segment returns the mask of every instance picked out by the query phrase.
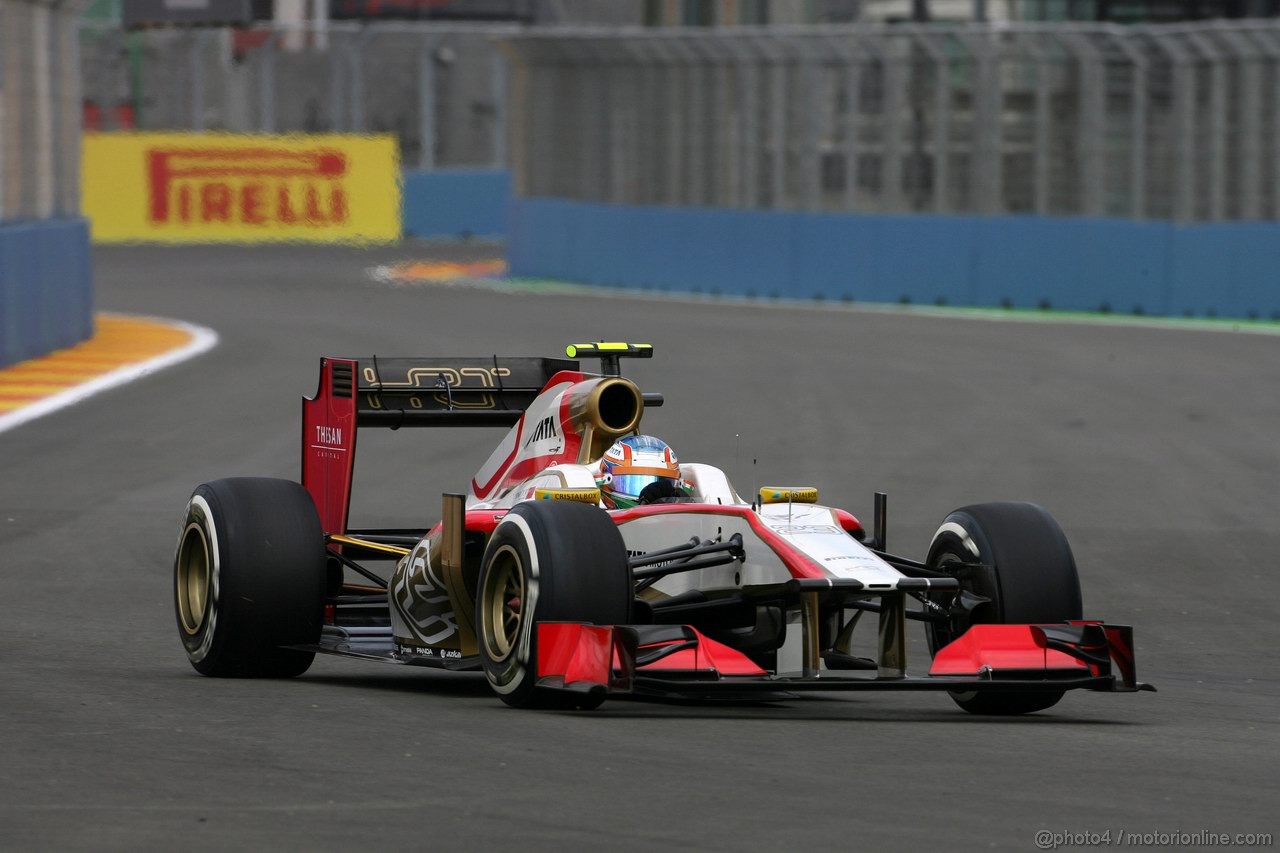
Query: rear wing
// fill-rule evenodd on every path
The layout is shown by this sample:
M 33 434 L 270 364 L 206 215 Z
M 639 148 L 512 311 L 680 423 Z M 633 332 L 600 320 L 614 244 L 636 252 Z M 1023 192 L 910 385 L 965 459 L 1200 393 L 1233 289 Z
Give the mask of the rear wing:
M 335 383 L 340 379 L 350 384 L 356 397 L 357 426 L 400 427 L 470 426 L 512 426 L 545 385 L 558 371 L 579 371 L 579 361 L 564 359 L 532 358 L 376 358 L 328 359 L 335 372 Z
M 303 399 L 302 484 L 312 496 L 326 534 L 346 532 L 358 427 L 411 427 L 482 426 L 511 427 L 553 376 L 563 371 L 579 372 L 579 361 L 567 359 L 494 357 L 486 358 L 321 358 L 319 386 L 314 397 Z

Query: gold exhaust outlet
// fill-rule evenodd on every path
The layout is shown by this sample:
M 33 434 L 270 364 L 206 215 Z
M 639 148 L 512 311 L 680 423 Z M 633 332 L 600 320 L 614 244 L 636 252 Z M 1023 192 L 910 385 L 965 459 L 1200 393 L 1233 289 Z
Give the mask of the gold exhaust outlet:
M 601 457 L 607 448 L 616 438 L 637 432 L 644 410 L 643 397 L 638 387 L 628 379 L 615 377 L 600 380 L 583 396 L 571 403 L 571 417 L 575 422 L 583 424 L 583 441 L 579 459 L 581 464 Z

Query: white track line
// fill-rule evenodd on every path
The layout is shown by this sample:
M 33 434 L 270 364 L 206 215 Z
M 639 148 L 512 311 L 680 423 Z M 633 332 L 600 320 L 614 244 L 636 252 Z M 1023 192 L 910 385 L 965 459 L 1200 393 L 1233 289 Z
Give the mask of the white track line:
M 181 329 L 193 336 L 188 344 L 142 362 L 126 365 L 86 382 L 4 415 L 0 415 L 0 433 L 43 416 L 73 405 L 101 392 L 120 386 L 195 357 L 215 347 L 219 340 L 217 333 L 208 328 L 180 321 L 157 317 L 133 315 L 111 315 L 158 322 Z

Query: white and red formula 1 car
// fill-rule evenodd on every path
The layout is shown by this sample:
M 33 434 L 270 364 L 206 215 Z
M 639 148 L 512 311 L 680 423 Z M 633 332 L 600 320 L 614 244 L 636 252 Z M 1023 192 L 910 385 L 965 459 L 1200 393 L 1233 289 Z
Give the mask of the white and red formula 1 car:
M 663 401 L 619 374 L 620 357 L 651 357 L 648 345 L 598 343 L 569 346 L 567 358 L 324 358 L 317 395 L 303 402 L 302 482 L 252 478 L 219 480 L 197 487 L 187 506 L 174 564 L 178 632 L 193 667 L 207 675 L 290 677 L 306 671 L 317 652 L 390 663 L 482 671 L 503 702 L 520 707 L 594 707 L 610 696 L 640 695 L 692 699 L 775 699 L 808 690 L 945 690 L 965 711 L 1015 715 L 1050 708 L 1071 688 L 1120 693 L 1151 688 L 1136 681 L 1131 628 L 1083 619 L 1076 565 L 1064 534 L 1046 511 L 1028 503 L 979 503 L 948 514 L 920 562 L 886 553 L 885 497 L 878 494 L 872 535 L 848 512 L 820 505 L 814 487 L 766 487 L 746 502 L 716 466 L 679 463 L 679 489 L 623 507 L 602 494 L 607 451 L 638 433 L 643 414 Z M 443 494 L 442 520 L 430 529 L 348 529 L 357 428 L 372 427 L 500 426 L 509 430 L 462 494 Z M 932 657 L 927 673 L 908 674 L 906 625 L 923 623 Z M 583 372 L 581 357 L 600 358 L 600 374 Z M 389 578 L 370 568 L 377 560 L 393 564 Z

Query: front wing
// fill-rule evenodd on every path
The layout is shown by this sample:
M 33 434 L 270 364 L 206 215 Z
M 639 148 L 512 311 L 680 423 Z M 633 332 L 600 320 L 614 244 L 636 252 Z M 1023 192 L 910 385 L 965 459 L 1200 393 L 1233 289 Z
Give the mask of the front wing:
M 939 650 L 927 675 L 911 676 L 895 672 L 856 676 L 826 672 L 791 675 L 767 672 L 743 654 L 687 626 L 621 625 L 601 626 L 572 622 L 545 622 L 538 625 L 537 683 L 541 688 L 587 694 L 644 695 L 674 698 L 771 698 L 806 691 L 914 690 L 1035 692 L 1077 689 L 1111 692 L 1131 692 L 1156 689 L 1136 680 L 1131 627 L 1079 621 L 1057 625 L 976 625 L 951 644 Z

